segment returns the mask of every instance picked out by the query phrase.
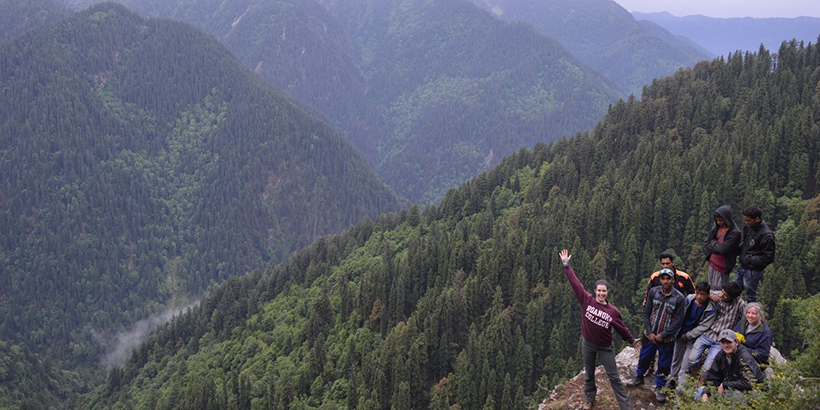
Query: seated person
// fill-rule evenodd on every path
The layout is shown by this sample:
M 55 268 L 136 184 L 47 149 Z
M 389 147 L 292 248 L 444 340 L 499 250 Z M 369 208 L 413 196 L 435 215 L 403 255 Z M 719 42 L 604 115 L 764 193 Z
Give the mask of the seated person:
M 740 297 L 742 290 L 741 286 L 734 282 L 730 282 L 724 286 L 721 292 L 721 300 L 715 304 L 717 309 L 716 314 L 716 319 L 709 327 L 695 342 L 689 357 L 690 364 L 689 367 L 694 376 L 697 372 L 701 370 L 701 361 L 704 351 L 707 352 L 705 361 L 703 359 L 701 378 L 705 377 L 705 373 L 710 367 L 715 356 L 720 352 L 721 348 L 718 340 L 719 332 L 725 329 L 731 329 L 741 320 L 747 302 Z
M 762 365 L 768 365 L 770 351 L 772 344 L 772 333 L 765 321 L 765 314 L 761 305 L 756 302 L 749 302 L 745 309 L 744 316 L 738 323 L 734 329 L 739 334 L 744 336 L 744 340 L 741 341 L 743 346 L 747 348 L 758 363 Z
M 705 376 L 706 384 L 700 387 L 696 392 L 695 399 L 706 403 L 715 388 L 716 394 L 722 394 L 728 397 L 751 391 L 755 382 L 759 383 L 764 381 L 764 375 L 750 351 L 744 346 L 740 344 L 736 333 L 730 329 L 723 329 L 719 335 L 720 351 L 715 358 Z

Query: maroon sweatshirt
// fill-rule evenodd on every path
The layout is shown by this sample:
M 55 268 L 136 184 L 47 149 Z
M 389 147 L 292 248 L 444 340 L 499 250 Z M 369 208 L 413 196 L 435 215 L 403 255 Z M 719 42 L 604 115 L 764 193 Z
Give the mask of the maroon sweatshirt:
M 625 340 L 634 345 L 635 340 L 626 326 L 619 311 L 613 304 L 609 303 L 604 305 L 597 302 L 594 296 L 585 290 L 570 266 L 565 266 L 564 270 L 575 295 L 582 308 L 582 335 L 590 343 L 600 346 L 611 346 L 613 338 L 611 328 L 614 328 L 621 336 Z

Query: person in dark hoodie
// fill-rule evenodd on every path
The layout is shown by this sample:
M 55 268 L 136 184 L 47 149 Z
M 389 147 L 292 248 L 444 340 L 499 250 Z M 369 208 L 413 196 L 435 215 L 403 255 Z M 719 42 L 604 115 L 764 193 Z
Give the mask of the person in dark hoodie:
M 715 223 L 710 230 L 704 242 L 705 258 L 709 263 L 708 272 L 708 280 L 711 290 L 711 297 L 714 304 L 719 302 L 722 289 L 730 280 L 729 276 L 735 266 L 741 240 L 741 230 L 733 220 L 731 206 L 722 204 L 714 213 L 714 219 Z
M 751 302 L 757 302 L 758 287 L 766 267 L 774 261 L 775 253 L 775 239 L 772 231 L 762 219 L 762 211 L 754 204 L 744 209 L 743 216 L 746 226 L 743 230 L 743 241 L 739 256 L 740 266 L 734 279 L 746 292 L 746 301 Z

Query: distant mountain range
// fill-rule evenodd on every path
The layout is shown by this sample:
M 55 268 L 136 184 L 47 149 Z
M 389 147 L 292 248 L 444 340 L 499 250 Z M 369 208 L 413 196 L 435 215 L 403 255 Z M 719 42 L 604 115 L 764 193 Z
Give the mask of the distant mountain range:
M 820 35 L 820 18 L 812 17 L 782 18 L 715 18 L 698 15 L 678 17 L 666 12 L 650 13 L 633 12 L 632 14 L 636 19 L 654 22 L 674 34 L 686 37 L 715 54 L 725 56 L 732 52 L 741 51 L 758 51 L 762 43 L 766 49 L 776 52 L 784 41 L 794 39 L 808 43 L 816 44 Z
M 414 1 L 377 1 L 247 0 L 228 2 L 200 0 L 182 3 L 155 0 L 122 2 L 145 15 L 188 21 L 219 39 L 250 68 L 279 89 L 315 108 L 315 113 L 329 119 L 356 145 L 383 179 L 399 193 L 412 201 L 432 202 L 441 198 L 444 192 L 497 163 L 501 157 L 518 149 L 591 128 L 609 105 L 623 95 L 608 79 L 584 66 L 555 41 L 540 34 L 524 23 L 504 23 L 464 0 Z
M 3 44 L 16 36 L 42 25 L 50 23 L 70 14 L 70 10 L 62 6 L 55 0 L 0 0 L 0 44 Z
M 679 68 L 690 67 L 700 61 L 712 58 L 711 54 L 689 41 L 673 35 L 661 28 L 639 23 L 622 7 L 613 0 L 471 0 L 475 3 L 491 11 L 504 20 L 518 20 L 530 23 L 543 34 L 558 41 L 584 63 L 603 73 L 625 93 L 640 94 L 642 87 L 657 78 L 672 74 Z

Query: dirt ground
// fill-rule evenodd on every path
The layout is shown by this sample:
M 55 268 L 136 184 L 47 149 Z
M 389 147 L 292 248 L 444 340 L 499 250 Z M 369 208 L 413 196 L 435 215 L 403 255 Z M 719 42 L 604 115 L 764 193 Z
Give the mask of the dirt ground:
M 546 400 L 539 408 L 546 410 L 569 409 L 581 409 L 585 402 L 583 390 L 584 375 L 583 370 L 578 376 L 556 387 L 551 397 Z M 661 405 L 655 400 L 654 391 L 654 377 L 648 375 L 645 379 L 646 383 L 643 387 L 633 388 L 626 388 L 631 403 L 634 410 L 644 410 L 669 408 L 669 406 Z M 598 391 L 596 398 L 594 409 L 603 410 L 618 410 L 619 406 L 615 398 L 607 376 L 602 366 L 598 366 L 595 375 Z M 632 349 L 625 349 L 616 359 L 621 377 L 624 384 L 633 378 L 635 373 L 635 363 L 637 363 L 637 356 Z

